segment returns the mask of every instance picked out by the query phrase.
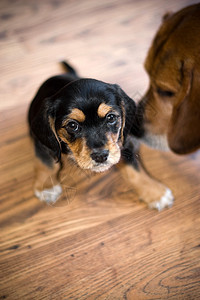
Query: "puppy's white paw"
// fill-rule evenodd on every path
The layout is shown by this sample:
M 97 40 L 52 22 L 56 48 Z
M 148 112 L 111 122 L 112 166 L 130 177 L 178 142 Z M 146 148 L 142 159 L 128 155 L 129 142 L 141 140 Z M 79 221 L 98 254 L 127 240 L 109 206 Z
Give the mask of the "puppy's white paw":
M 57 200 L 61 194 L 62 192 L 62 188 L 59 184 L 57 185 L 56 185 L 51 188 L 43 190 L 44 191 L 35 190 L 35 194 L 37 198 L 38 198 L 42 201 L 44 201 L 48 203 L 49 204 L 54 204 Z
M 174 201 L 174 197 L 171 190 L 168 188 L 167 188 L 164 195 L 163 195 L 159 201 L 156 201 L 149 203 L 149 208 L 154 209 L 158 209 L 156 210 L 160 211 L 167 207 L 169 208 L 172 207 Z

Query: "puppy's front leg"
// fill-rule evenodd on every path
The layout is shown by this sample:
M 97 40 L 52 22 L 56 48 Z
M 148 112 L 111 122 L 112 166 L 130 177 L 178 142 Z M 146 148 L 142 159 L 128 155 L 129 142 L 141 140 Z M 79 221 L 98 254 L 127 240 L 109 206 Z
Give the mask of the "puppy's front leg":
M 52 162 L 51 166 L 48 166 L 42 162 L 39 158 L 35 158 L 35 171 L 36 177 L 35 184 L 34 188 L 36 197 L 38 197 L 41 201 L 45 201 L 48 203 L 55 203 L 58 198 L 61 194 L 62 193 L 62 189 L 58 181 L 58 175 L 60 168 L 60 163 L 58 163 Z
M 131 152 L 131 146 L 129 143 L 129 147 L 123 151 L 122 156 L 122 160 L 119 165 L 120 170 L 122 175 L 127 182 L 133 187 L 139 197 L 139 199 L 143 201 L 147 204 L 149 208 L 156 209 L 160 211 L 165 208 L 173 205 L 174 198 L 171 190 L 161 183 L 155 179 L 151 177 L 145 169 L 141 162 L 139 158 L 136 161 L 136 156 L 132 150 Z

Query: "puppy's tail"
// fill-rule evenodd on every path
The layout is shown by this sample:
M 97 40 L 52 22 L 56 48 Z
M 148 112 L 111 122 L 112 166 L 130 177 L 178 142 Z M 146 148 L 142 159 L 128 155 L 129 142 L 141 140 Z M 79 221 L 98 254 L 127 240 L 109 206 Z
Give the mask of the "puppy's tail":
M 62 66 L 63 66 L 65 71 L 66 71 L 66 73 L 76 76 L 78 76 L 78 75 L 75 69 L 65 61 L 62 61 L 60 62 Z

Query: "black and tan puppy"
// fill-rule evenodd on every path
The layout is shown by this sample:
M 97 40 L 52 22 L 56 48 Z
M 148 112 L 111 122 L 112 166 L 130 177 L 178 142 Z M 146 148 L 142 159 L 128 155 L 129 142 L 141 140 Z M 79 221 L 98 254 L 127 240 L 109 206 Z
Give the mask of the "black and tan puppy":
M 169 196 L 169 192 L 163 185 L 157 186 L 156 191 L 151 192 L 151 188 L 153 179 L 149 177 L 135 159 L 134 145 L 131 133 L 134 127 L 134 117 L 136 108 L 133 100 L 127 96 L 123 90 L 117 85 L 105 83 L 97 80 L 79 78 L 73 68 L 65 62 L 63 63 L 69 72 L 65 74 L 53 77 L 47 80 L 40 88 L 31 104 L 29 112 L 29 122 L 31 135 L 34 141 L 36 157 L 36 172 L 35 195 L 42 200 L 54 203 L 63 191 L 58 180 L 58 173 L 60 169 L 60 163 L 63 155 L 67 155 L 72 158 L 81 169 L 85 169 L 97 172 L 102 172 L 107 170 L 121 160 L 120 166 L 124 177 L 134 185 L 139 197 L 145 201 L 151 207 L 161 209 L 172 204 L 173 199 Z
M 125 137 L 130 129 L 130 121 L 133 117 L 135 110 L 135 103 L 122 90 L 119 86 L 102 82 L 92 79 L 81 79 L 77 76 L 75 71 L 65 61 L 64 64 L 68 71 L 66 74 L 50 78 L 41 86 L 31 105 L 29 113 L 29 119 L 31 134 L 34 140 L 36 156 L 36 171 L 37 175 L 35 187 L 35 192 L 36 196 L 47 201 L 55 201 L 62 190 L 58 182 L 57 175 L 60 168 L 60 163 L 62 154 L 67 154 L 77 163 L 80 168 L 98 172 L 102 172 L 119 162 L 120 159 Z M 47 182 L 49 177 L 56 185 L 49 190 L 51 182 Z

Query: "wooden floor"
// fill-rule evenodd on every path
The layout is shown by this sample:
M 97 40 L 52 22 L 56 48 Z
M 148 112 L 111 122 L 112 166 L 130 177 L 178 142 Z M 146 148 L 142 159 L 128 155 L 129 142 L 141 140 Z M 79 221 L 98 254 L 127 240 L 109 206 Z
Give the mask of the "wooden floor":
M 143 147 L 142 152 L 148 170 L 172 189 L 176 199 L 173 208 L 160 212 L 148 210 L 143 203 L 139 203 L 133 189 L 122 179 L 118 170 L 114 168 L 106 173 L 97 175 L 86 173 L 71 165 L 63 170 L 61 178 L 65 195 L 53 206 L 48 206 L 34 197 L 32 187 L 34 175 L 33 170 L 33 149 L 28 134 L 26 118 L 28 106 L 39 84 L 46 78 L 62 71 L 58 62 L 64 58 L 71 62 L 78 70 L 81 75 L 119 84 L 130 95 L 137 101 L 148 87 L 148 79 L 143 68 L 143 62 L 150 43 L 161 21 L 161 16 L 167 11 L 175 11 L 189 4 L 200 1 L 182 0 L 133 0 L 69 1 L 61 0 L 0 0 L 0 9 L 0 170 L 0 299 L 111 299 L 115 300 L 122 299 L 134 300 L 147 299 L 200 299 L 200 153 L 188 156 L 177 156 L 173 154 L 154 151 Z

